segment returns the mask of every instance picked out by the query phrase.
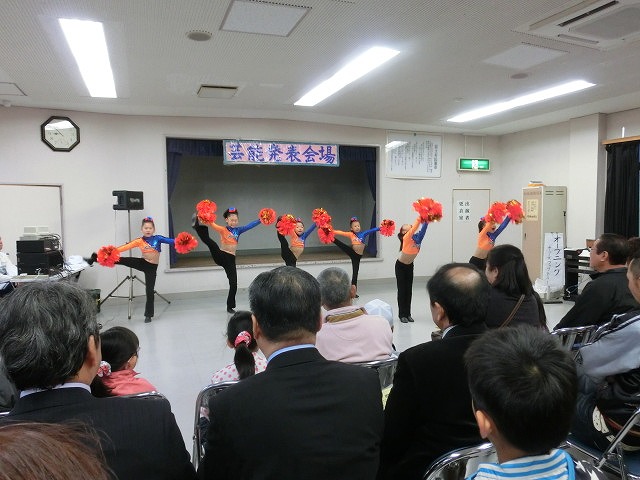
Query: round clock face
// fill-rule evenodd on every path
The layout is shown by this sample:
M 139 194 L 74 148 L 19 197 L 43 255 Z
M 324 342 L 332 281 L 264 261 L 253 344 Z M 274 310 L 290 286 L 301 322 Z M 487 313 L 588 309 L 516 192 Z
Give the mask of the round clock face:
M 79 128 L 69 117 L 53 116 L 41 125 L 41 140 L 45 143 L 54 151 L 71 151 L 80 141 L 80 133 Z

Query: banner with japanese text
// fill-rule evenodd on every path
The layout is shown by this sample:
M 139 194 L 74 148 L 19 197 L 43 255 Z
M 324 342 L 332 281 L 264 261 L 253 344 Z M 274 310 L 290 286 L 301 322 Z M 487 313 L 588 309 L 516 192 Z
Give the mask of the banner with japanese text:
M 335 167 L 339 166 L 338 144 L 303 143 L 291 142 L 278 142 L 243 140 L 224 140 L 224 164 L 260 164 L 328 166 Z

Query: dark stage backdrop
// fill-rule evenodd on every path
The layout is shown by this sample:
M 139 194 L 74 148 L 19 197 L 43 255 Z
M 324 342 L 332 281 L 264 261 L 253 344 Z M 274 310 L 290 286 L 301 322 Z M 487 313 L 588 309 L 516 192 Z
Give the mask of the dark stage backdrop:
M 177 164 L 168 150 L 168 173 L 170 221 L 173 235 L 181 231 L 191 231 L 191 217 L 198 201 L 207 198 L 218 204 L 218 224 L 224 225 L 222 214 L 226 208 L 233 206 L 239 210 L 240 225 L 244 225 L 255 219 L 259 210 L 264 207 L 274 208 L 278 214 L 291 213 L 302 218 L 307 228 L 311 225 L 311 213 L 314 208 L 323 207 L 332 215 L 334 228 L 348 231 L 350 216 L 358 216 L 364 229 L 370 228 L 373 216 L 376 224 L 380 221 L 374 214 L 375 206 L 370 181 L 376 186 L 377 149 L 373 147 L 341 147 L 340 167 L 265 165 L 223 165 L 220 141 L 220 150 L 196 152 L 204 155 L 180 154 Z M 240 236 L 241 254 L 279 252 L 279 246 L 274 225 L 268 226 L 260 225 Z M 326 247 L 319 242 L 315 232 L 306 240 L 306 248 L 315 249 Z M 191 255 L 209 255 L 206 246 L 200 245 Z M 218 242 L 219 236 L 212 231 L 211 236 Z M 195 141 L 205 143 L 219 143 L 214 141 Z M 376 245 L 371 245 L 373 255 Z M 337 248 L 332 245 L 326 248 Z

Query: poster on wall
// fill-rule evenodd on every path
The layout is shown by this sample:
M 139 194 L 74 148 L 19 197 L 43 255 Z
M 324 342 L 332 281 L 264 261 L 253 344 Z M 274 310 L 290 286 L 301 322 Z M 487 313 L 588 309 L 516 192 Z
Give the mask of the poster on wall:
M 413 133 L 401 133 L 389 132 L 387 136 L 387 143 L 385 147 L 386 157 L 386 176 L 393 178 L 441 178 L 442 150 L 442 136 Z
M 244 140 L 223 140 L 224 165 L 240 164 L 305 165 L 339 167 L 338 144 L 305 143 Z
M 559 290 L 564 288 L 565 279 L 564 256 L 564 235 L 560 232 L 547 232 L 544 234 L 543 257 L 543 266 L 542 279 L 548 286 L 550 291 Z

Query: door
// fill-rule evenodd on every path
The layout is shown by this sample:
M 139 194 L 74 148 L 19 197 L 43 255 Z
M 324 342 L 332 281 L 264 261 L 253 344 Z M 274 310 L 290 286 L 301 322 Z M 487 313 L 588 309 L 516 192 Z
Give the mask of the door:
M 457 262 L 468 262 L 476 248 L 478 230 L 477 226 L 479 221 L 487 212 L 490 205 L 490 189 L 453 189 L 453 196 L 452 210 L 453 214 L 452 229 L 452 261 Z

